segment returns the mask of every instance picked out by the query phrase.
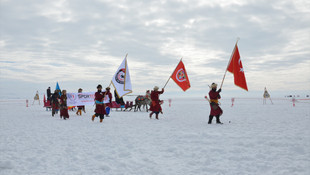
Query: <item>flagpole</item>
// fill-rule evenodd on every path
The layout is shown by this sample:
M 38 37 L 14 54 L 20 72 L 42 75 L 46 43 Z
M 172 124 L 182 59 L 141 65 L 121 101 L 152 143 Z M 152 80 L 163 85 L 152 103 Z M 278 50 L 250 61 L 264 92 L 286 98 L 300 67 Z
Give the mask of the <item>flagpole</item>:
M 221 89 L 225 78 L 226 76 L 227 70 L 232 58 L 236 48 L 237 44 L 240 39 L 239 37 L 238 37 L 234 48 L 229 61 L 226 69 L 224 74 L 220 88 Z
M 163 88 L 164 89 L 168 83 L 171 78 L 172 75 L 175 71 L 178 65 L 177 65 L 173 72 L 172 73 L 169 77 L 166 83 Z M 181 59 L 178 64 L 182 61 L 182 57 Z

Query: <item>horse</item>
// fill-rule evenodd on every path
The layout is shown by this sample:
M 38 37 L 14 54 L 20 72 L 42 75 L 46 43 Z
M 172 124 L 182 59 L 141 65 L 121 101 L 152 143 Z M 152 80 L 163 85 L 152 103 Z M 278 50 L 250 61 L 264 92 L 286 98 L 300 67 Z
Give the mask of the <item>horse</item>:
M 135 100 L 135 104 L 134 107 L 135 105 L 134 111 L 136 112 L 138 110 L 142 111 L 141 110 L 141 106 L 143 106 L 146 110 L 147 113 L 148 111 L 148 106 L 150 106 L 152 101 L 151 100 L 151 99 L 145 96 L 141 95 L 140 95 L 138 96 L 137 96 Z

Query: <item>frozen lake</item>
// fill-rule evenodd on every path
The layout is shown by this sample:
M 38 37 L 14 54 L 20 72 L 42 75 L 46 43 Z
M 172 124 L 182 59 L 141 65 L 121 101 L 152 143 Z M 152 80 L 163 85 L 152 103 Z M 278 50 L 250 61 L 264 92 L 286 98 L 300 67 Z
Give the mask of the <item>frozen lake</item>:
M 305 175 L 310 174 L 310 100 L 297 102 L 295 108 L 289 100 L 281 99 L 273 99 L 274 105 L 267 101 L 267 105 L 263 105 L 261 99 L 236 99 L 235 104 L 232 108 L 230 99 L 221 100 L 224 113 L 221 118 L 223 125 L 207 124 L 210 107 L 204 99 L 185 99 L 173 100 L 170 108 L 167 101 L 162 105 L 164 114 L 159 116 L 160 120 L 150 120 L 146 112 L 114 112 L 100 124 L 97 117 L 93 123 L 90 119 L 95 107 L 86 105 L 86 112 L 80 116 L 76 116 L 75 112 L 69 112 L 71 119 L 64 121 L 59 118 L 59 114 L 55 117 L 51 117 L 51 112 L 36 104 L 26 107 L 25 100 L 2 100 L 0 102 L 0 175 L 12 175 L 29 174 L 33 175 L 52 174 L 93 174 L 121 175 L 125 174 L 144 175 L 198 175 L 213 174 L 220 175 L 235 174 L 276 175 L 274 174 Z

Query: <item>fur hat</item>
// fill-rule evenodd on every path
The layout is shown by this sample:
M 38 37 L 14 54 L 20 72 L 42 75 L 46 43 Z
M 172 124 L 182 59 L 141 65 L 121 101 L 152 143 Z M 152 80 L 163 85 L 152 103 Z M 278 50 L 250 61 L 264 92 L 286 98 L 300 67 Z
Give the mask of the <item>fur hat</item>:
M 214 88 L 217 88 L 217 84 L 216 83 L 212 83 L 211 86 L 212 90 Z
M 160 87 L 156 86 L 155 85 L 154 90 L 158 90 L 159 88 Z

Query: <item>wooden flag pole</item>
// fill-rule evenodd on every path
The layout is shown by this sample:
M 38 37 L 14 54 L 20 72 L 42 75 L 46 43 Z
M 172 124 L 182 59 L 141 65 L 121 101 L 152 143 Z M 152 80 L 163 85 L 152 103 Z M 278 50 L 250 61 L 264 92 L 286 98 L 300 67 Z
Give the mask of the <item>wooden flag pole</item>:
M 178 65 L 177 65 L 172 73 L 169 77 L 166 83 L 163 88 L 164 89 L 168 83 L 171 78 L 172 75 L 175 71 Z M 180 59 L 179 64 L 182 60 L 182 57 L 181 60 Z
M 240 39 L 239 37 L 238 37 L 234 48 L 229 61 L 226 69 L 221 83 L 220 90 L 222 87 L 223 83 L 226 76 L 227 70 L 229 66 L 234 53 L 238 42 Z

